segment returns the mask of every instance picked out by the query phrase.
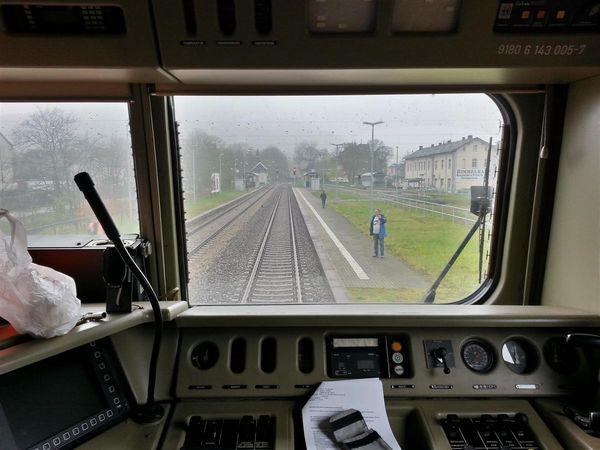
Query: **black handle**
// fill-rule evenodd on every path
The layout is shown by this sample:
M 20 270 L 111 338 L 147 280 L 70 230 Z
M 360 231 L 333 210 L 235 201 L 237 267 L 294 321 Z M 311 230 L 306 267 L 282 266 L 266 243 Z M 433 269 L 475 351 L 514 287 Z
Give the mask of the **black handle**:
M 434 357 L 442 362 L 444 368 L 443 371 L 445 374 L 449 374 L 451 371 L 446 362 L 447 350 L 443 347 L 438 347 L 433 351 L 433 355 Z
M 120 239 L 120 233 L 112 218 L 104 204 L 95 187 L 93 180 L 87 172 L 82 172 L 75 175 L 74 180 L 78 187 L 83 193 L 91 208 L 101 225 L 108 238 L 114 243 Z
M 577 346 L 600 346 L 600 336 L 598 335 L 582 333 L 571 333 L 566 336 L 566 343 Z

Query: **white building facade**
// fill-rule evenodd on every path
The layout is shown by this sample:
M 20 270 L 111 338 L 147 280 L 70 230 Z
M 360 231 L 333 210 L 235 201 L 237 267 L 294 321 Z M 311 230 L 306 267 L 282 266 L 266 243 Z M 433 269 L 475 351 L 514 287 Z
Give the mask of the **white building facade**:
M 432 189 L 443 192 L 459 192 L 469 190 L 471 186 L 484 184 L 485 173 L 486 169 L 489 143 L 480 138 L 469 135 L 457 141 L 447 141 L 426 147 L 421 146 L 419 149 L 405 157 L 405 172 L 406 182 L 409 188 L 419 188 Z M 489 184 L 495 183 L 495 177 L 498 159 L 497 147 L 493 145 L 490 153 Z

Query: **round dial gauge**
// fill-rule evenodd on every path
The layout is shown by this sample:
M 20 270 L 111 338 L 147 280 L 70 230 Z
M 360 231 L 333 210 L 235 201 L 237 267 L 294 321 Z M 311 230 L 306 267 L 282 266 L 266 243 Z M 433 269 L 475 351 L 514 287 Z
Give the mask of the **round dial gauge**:
M 473 340 L 468 342 L 462 347 L 461 356 L 466 366 L 473 371 L 481 373 L 485 373 L 492 369 L 494 360 L 491 348 L 486 344 L 480 341 Z
M 215 365 L 218 360 L 219 356 L 219 352 L 218 348 L 215 343 L 208 341 L 199 344 L 194 347 L 191 353 L 191 361 L 193 365 L 197 368 L 201 370 L 206 370 L 211 368 Z
M 537 355 L 536 351 L 531 344 L 524 340 L 518 339 L 512 339 L 505 342 L 502 348 L 502 358 L 508 368 L 512 371 L 518 374 L 524 374 L 532 371 L 537 364 Z
M 557 372 L 563 374 L 571 374 L 577 371 L 580 363 L 579 354 L 577 350 L 574 346 L 567 344 L 564 337 L 553 337 L 546 342 L 543 351 L 544 357 L 548 365 Z

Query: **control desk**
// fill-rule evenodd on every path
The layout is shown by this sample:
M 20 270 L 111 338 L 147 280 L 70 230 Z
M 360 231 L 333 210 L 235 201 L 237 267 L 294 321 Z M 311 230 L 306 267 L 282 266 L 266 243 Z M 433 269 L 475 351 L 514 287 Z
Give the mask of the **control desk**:
M 167 324 L 156 397 L 169 412 L 159 423 L 150 426 L 133 423 L 131 412 L 136 403 L 144 403 L 147 342 L 152 330 L 143 311 L 127 316 L 110 315 L 104 323 L 82 325 L 66 337 L 46 342 L 28 342 L 0 351 L 0 401 L 2 405 L 2 448 L 152 448 L 173 450 L 208 449 L 301 449 L 305 446 L 300 410 L 321 382 L 359 378 L 381 379 L 389 423 L 401 449 L 593 449 L 599 446 L 593 397 L 597 384 L 587 348 L 565 344 L 565 334 L 594 331 L 585 319 L 575 320 L 571 326 L 547 324 L 525 328 L 513 325 L 469 327 L 386 325 L 357 329 L 350 326 L 335 328 L 316 323 L 311 327 L 236 327 L 215 322 L 213 328 L 197 323 L 199 317 L 186 311 Z M 29 348 L 32 361 L 24 362 L 15 356 L 15 348 Z M 65 391 L 65 386 L 79 394 L 72 396 Z M 44 425 L 31 428 L 32 421 Z M 37 389 L 26 389 L 28 383 Z

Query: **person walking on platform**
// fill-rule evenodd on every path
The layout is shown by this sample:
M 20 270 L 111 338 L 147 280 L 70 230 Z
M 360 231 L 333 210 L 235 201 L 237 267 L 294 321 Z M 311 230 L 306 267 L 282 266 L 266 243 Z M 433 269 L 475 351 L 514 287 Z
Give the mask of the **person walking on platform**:
M 377 208 L 379 209 L 375 209 L 375 214 L 372 216 L 370 224 L 370 234 L 373 238 L 374 252 L 373 257 L 377 257 L 384 258 L 384 240 L 387 235 L 387 233 L 385 225 L 387 221 L 386 217 L 381 213 L 381 209 Z
M 322 189 L 320 196 L 320 197 L 322 204 L 322 208 L 326 208 L 325 207 L 327 196 L 326 192 L 323 190 Z

